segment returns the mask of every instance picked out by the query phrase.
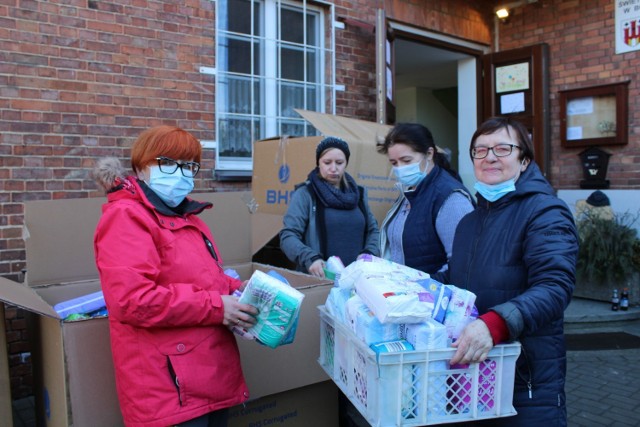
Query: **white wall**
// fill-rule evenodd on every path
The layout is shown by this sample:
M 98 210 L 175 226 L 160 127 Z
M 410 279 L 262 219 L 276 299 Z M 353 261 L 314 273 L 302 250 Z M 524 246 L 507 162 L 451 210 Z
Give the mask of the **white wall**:
M 457 147 L 458 143 L 457 130 L 457 118 L 450 113 L 434 96 L 431 89 L 414 87 L 398 91 L 396 110 L 396 123 L 406 122 L 419 123 L 427 127 L 431 132 L 437 145 L 442 148 L 449 148 L 452 152 L 452 166 L 457 170 Z
M 623 214 L 628 213 L 635 216 L 640 214 L 640 190 L 620 190 L 602 189 L 601 191 L 609 198 L 612 209 L 616 214 Z M 558 190 L 557 194 L 559 198 L 565 201 L 575 215 L 576 203 L 581 200 L 586 200 L 592 192 L 597 190 L 591 189 L 581 190 Z M 632 225 L 638 230 L 640 238 L 640 218 Z

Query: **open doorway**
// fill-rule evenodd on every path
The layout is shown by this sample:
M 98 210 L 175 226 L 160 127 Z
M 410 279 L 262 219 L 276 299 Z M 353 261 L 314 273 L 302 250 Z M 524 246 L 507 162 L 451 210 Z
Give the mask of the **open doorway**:
M 471 49 L 467 46 L 460 47 L 428 38 L 418 37 L 414 34 L 404 34 L 396 28 L 396 36 L 393 42 L 394 63 L 393 70 L 394 78 L 395 122 L 416 122 L 427 126 L 431 131 L 438 146 L 446 150 L 450 157 L 451 164 L 460 174 L 466 185 L 473 185 L 473 171 L 468 155 L 468 143 L 477 126 L 481 102 L 478 98 L 481 67 L 480 58 L 484 50 L 479 46 Z

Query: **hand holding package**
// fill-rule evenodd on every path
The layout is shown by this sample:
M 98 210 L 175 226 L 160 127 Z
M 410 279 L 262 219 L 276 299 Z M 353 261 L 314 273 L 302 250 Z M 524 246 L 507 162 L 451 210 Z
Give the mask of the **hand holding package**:
M 292 341 L 291 331 L 296 325 L 304 295 L 299 291 L 278 279 L 261 271 L 256 270 L 251 277 L 245 289 L 239 299 L 240 303 L 249 304 L 258 308 L 259 312 L 256 317 L 257 321 L 247 332 L 255 336 L 258 341 L 272 348 Z

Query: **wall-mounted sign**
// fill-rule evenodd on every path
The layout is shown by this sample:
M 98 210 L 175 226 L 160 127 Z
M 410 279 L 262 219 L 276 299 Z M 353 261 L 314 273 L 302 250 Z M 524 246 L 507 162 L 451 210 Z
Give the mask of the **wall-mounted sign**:
M 525 90 L 529 88 L 529 62 L 525 62 L 511 65 L 496 67 L 496 77 L 495 81 L 496 87 L 496 93 L 500 93 Z
M 525 99 L 524 92 L 515 92 L 517 93 L 505 94 L 500 96 L 500 114 L 504 115 L 518 113 L 525 111 Z
M 574 147 L 598 145 L 611 145 L 626 144 L 628 139 L 628 81 L 614 84 L 559 91 L 561 128 L 561 145 L 567 148 Z
M 615 29 L 616 51 L 617 54 L 640 50 L 640 3 L 636 0 L 625 0 L 627 1 L 614 0 L 615 14 Z

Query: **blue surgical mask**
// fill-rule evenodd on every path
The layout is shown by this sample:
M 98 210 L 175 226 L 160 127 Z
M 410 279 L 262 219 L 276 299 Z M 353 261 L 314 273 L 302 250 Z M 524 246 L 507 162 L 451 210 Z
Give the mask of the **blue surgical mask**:
M 168 174 L 161 172 L 158 166 L 150 166 L 150 175 L 148 185 L 168 206 L 173 207 L 178 206 L 194 188 L 194 182 L 193 177 L 184 177 L 178 168 L 173 174 Z
M 516 190 L 515 185 L 516 178 L 513 178 L 498 184 L 493 185 L 487 184 L 477 181 L 474 186 L 475 190 L 483 196 L 486 200 L 490 202 L 494 202 L 498 200 L 507 194 Z
M 395 166 L 392 168 L 395 175 L 398 181 L 402 184 L 408 187 L 415 186 L 419 184 L 426 176 L 426 172 L 422 171 L 420 167 L 421 162 L 417 162 L 408 165 L 400 166 Z M 425 171 L 427 168 L 425 166 Z M 428 167 L 428 160 L 427 165 Z
M 483 196 L 488 202 L 495 202 L 507 194 L 516 190 L 515 183 L 520 176 L 522 171 L 517 171 L 514 177 L 501 183 L 492 185 L 483 183 L 478 180 L 474 185 L 475 190 Z M 526 159 L 522 159 L 520 165 L 525 166 Z

